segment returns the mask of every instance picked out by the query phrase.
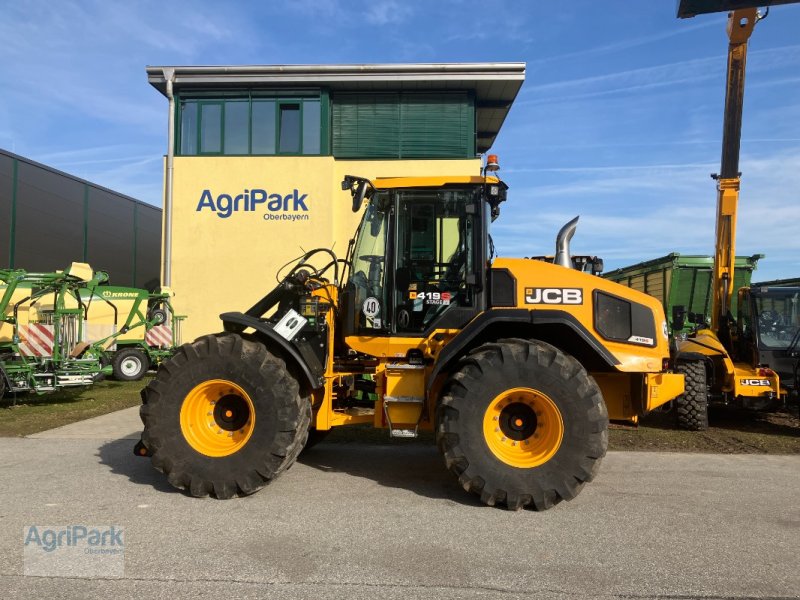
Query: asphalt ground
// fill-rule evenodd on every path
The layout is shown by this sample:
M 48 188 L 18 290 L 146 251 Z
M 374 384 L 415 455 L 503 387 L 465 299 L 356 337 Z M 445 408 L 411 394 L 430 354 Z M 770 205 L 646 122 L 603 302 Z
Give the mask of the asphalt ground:
M 444 468 L 437 449 L 423 445 L 319 444 L 281 477 L 254 496 L 226 501 L 190 498 L 173 489 L 147 460 L 132 456 L 131 422 L 116 415 L 94 419 L 94 427 L 55 431 L 32 438 L 0 438 L 0 593 L 3 598 L 170 598 L 216 596 L 243 598 L 569 598 L 684 599 L 797 598 L 800 593 L 800 456 L 728 455 L 614 452 L 606 457 L 598 477 L 573 501 L 541 513 L 488 508 L 463 491 Z M 23 535 L 25 525 L 116 525 L 125 529 L 124 578 L 24 576 Z

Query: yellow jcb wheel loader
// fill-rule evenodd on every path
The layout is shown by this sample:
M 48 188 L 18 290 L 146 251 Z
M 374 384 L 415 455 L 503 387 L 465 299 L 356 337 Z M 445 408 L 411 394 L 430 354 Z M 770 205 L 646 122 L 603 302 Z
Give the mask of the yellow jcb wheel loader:
M 491 176 L 365 179 L 348 175 L 341 186 L 352 193 L 354 211 L 366 210 L 344 260 L 325 247 L 306 252 L 283 277 L 280 284 L 247 311 L 221 314 L 224 331 L 182 346 L 144 391 L 141 412 L 145 430 L 134 452 L 147 457 L 176 486 L 195 496 L 229 497 L 256 492 L 291 465 L 311 436 L 316 439 L 334 427 L 369 423 L 398 438 L 415 437 L 420 430 L 433 432 L 445 463 L 466 490 L 477 494 L 485 504 L 545 509 L 576 496 L 585 483 L 593 479 L 606 452 L 609 418 L 631 421 L 683 393 L 683 375 L 667 372 L 669 351 L 664 310 L 655 298 L 570 267 L 569 242 L 576 224 L 572 222 L 560 232 L 554 264 L 534 260 L 491 257 L 489 228 L 506 196 L 507 185 Z

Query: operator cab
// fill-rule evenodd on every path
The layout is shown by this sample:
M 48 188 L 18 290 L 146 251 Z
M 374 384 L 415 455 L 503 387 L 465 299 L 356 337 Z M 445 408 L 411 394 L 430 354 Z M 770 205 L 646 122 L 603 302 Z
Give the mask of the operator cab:
M 760 287 L 742 289 L 739 293 L 739 309 L 738 325 L 739 337 L 737 350 L 739 359 L 750 363 L 754 366 L 766 366 L 777 372 L 784 386 L 796 390 L 797 367 L 800 356 L 800 287 Z
M 424 336 L 437 328 L 461 328 L 486 307 L 485 290 L 486 265 L 489 259 L 488 226 L 492 216 L 497 214 L 497 206 L 505 197 L 506 186 L 494 178 L 464 177 L 418 181 L 424 185 L 414 186 L 410 180 L 395 179 L 371 182 L 361 179 L 354 193 L 354 209 L 360 208 L 358 200 L 361 185 L 372 187 L 367 206 L 349 257 L 350 263 L 349 279 L 343 294 L 344 305 L 352 318 L 346 320 L 344 335 L 378 335 Z

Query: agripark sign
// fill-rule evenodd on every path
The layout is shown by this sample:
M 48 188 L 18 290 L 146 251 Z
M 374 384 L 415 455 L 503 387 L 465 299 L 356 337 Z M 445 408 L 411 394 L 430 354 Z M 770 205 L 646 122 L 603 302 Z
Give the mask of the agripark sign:
M 239 212 L 263 212 L 263 220 L 272 221 L 288 221 L 309 220 L 308 193 L 302 193 L 296 188 L 288 194 L 270 193 L 265 189 L 255 188 L 253 189 L 244 189 L 241 193 L 235 194 L 222 193 L 215 196 L 210 189 L 203 189 L 196 207 L 196 212 L 206 211 L 215 213 L 220 219 L 226 219 Z

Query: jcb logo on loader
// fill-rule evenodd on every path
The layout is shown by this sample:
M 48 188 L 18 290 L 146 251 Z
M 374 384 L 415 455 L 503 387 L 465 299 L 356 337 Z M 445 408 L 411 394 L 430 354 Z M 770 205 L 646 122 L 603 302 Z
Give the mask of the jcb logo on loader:
M 767 379 L 740 379 L 740 385 L 747 386 L 754 386 L 771 387 L 771 382 Z
M 583 304 L 583 300 L 582 289 L 578 288 L 525 288 L 525 302 L 528 304 L 561 304 L 578 305 Z

